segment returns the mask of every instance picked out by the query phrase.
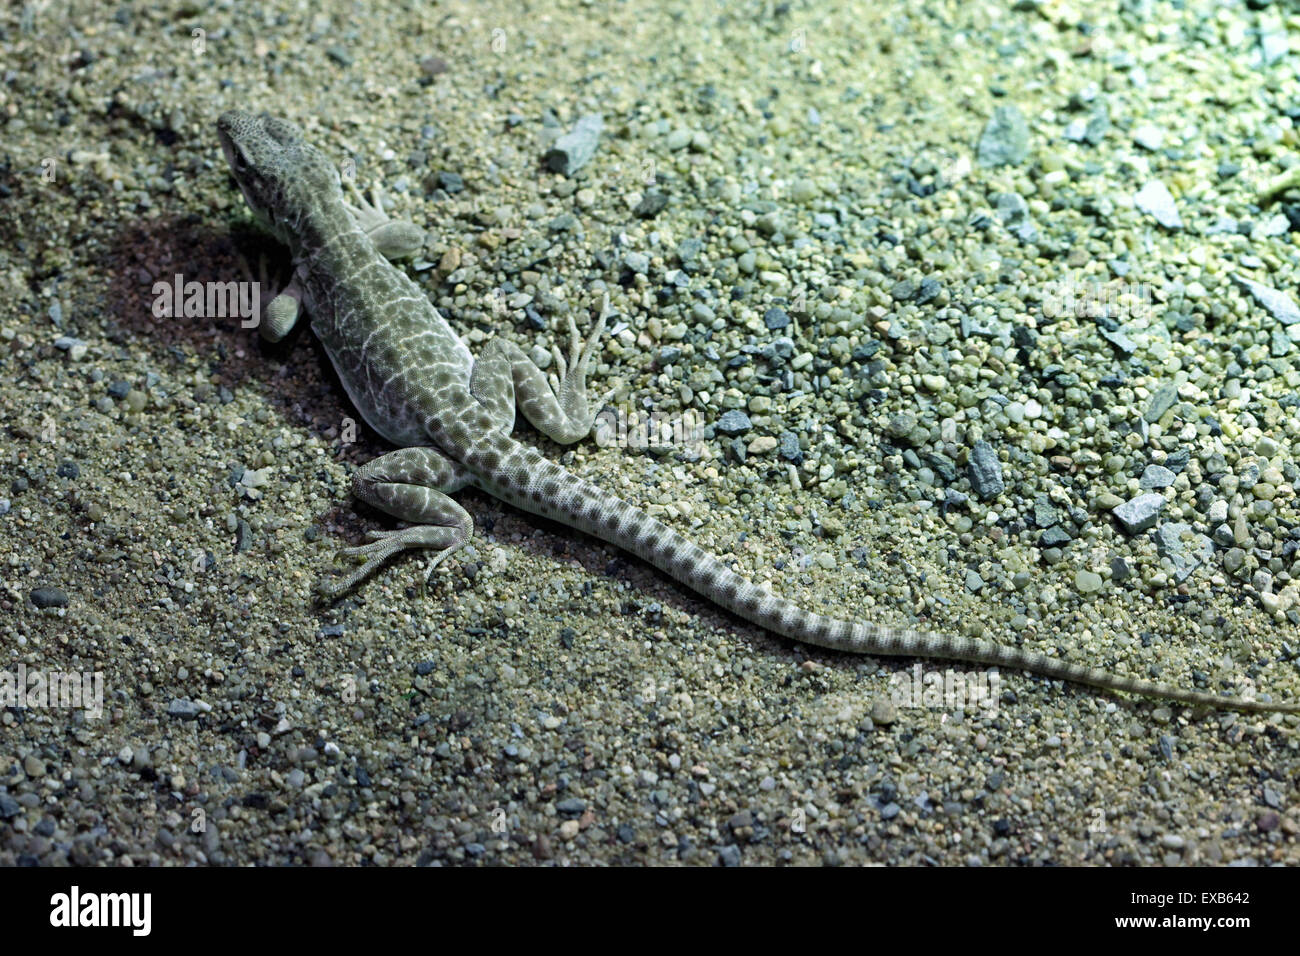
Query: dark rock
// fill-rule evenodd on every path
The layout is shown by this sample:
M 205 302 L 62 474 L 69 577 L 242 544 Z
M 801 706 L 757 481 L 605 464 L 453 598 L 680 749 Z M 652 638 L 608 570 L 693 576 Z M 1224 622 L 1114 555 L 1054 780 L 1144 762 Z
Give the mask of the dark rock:
M 1005 489 L 997 454 L 988 442 L 981 441 L 976 443 L 971 452 L 968 467 L 968 474 L 972 488 L 981 500 L 987 500 L 1001 494 Z
M 766 327 L 770 330 L 776 331 L 788 327 L 790 323 L 789 315 L 782 309 L 778 307 L 773 307 L 766 310 L 764 317 L 764 322 Z
M 69 597 L 63 590 L 55 587 L 39 587 L 32 590 L 29 595 L 31 601 L 37 608 L 66 607 L 69 602 Z
M 738 409 L 734 409 L 722 414 L 715 426 L 716 431 L 728 436 L 736 436 L 748 432 L 752 427 L 752 422 L 746 413 Z
M 559 814 L 563 816 L 572 818 L 580 816 L 586 809 L 585 801 L 576 797 L 570 797 L 556 802 L 556 809 Z
M 663 192 L 656 190 L 648 190 L 634 209 L 634 215 L 640 218 L 647 219 L 652 218 L 664 209 L 668 203 L 668 196 Z

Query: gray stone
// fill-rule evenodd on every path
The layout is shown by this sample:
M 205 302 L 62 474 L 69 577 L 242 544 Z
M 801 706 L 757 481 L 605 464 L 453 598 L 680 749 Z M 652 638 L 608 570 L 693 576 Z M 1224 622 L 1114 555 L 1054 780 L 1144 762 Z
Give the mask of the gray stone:
M 890 697 L 879 697 L 873 702 L 869 716 L 875 725 L 887 726 L 897 721 L 897 706 Z
M 1035 496 L 1032 513 L 1035 525 L 1041 529 L 1047 529 L 1060 522 L 1060 515 L 1058 510 L 1046 493 Z
M 703 248 L 703 240 L 698 237 L 687 237 L 677 244 L 676 251 L 677 256 L 683 267 L 693 266 Z
M 997 107 L 983 130 L 977 149 L 977 156 L 979 165 L 989 167 L 1022 163 L 1029 154 L 1029 130 L 1024 116 L 1016 106 L 1008 104 Z
M 765 326 L 770 330 L 776 331 L 788 327 L 790 323 L 790 319 L 787 313 L 782 309 L 778 307 L 773 307 L 765 311 L 764 318 Z
M 1160 526 L 1156 532 L 1156 542 L 1159 553 L 1170 560 L 1175 569 L 1175 582 L 1181 583 L 1212 555 L 1212 544 L 1206 535 L 1193 532 L 1189 524 L 1178 522 L 1169 522 Z
M 576 797 L 571 797 L 560 800 L 556 804 L 556 811 L 561 815 L 567 817 L 576 817 L 581 815 L 586 809 L 585 801 Z
M 892 414 L 886 421 L 885 430 L 892 437 L 898 439 L 905 439 L 917 426 L 917 418 L 912 412 L 903 411 Z
M 1037 241 L 1038 231 L 1030 216 L 1027 202 L 1017 193 L 998 193 L 992 197 L 996 215 L 1009 232 L 1024 242 L 1031 243 Z
M 66 607 L 69 602 L 68 595 L 62 589 L 51 587 L 39 587 L 32 590 L 29 595 L 32 602 L 37 608 Z
M 1161 465 L 1151 464 L 1146 467 L 1139 481 L 1140 488 L 1144 490 L 1162 489 L 1168 487 L 1174 483 L 1176 476 L 1172 471 Z
M 196 703 L 187 699 L 173 698 L 168 705 L 167 712 L 169 716 L 185 719 L 196 719 L 204 710 Z
M 1089 145 L 1096 146 L 1102 143 L 1111 126 L 1108 108 L 1104 102 L 1098 102 L 1094 108 L 1086 123 L 1083 138 Z
M 557 139 L 552 147 L 543 158 L 544 165 L 552 171 L 566 176 L 571 176 L 591 159 L 597 148 L 603 128 L 603 117 L 599 114 L 589 114 L 580 118 L 570 132 Z
M 1029 217 L 1029 208 L 1025 199 L 1016 193 L 997 193 L 992 197 L 996 214 L 1000 222 L 1005 226 L 1012 227 Z
M 796 464 L 801 464 L 803 460 L 803 453 L 797 434 L 786 430 L 779 437 L 779 449 L 778 453 L 781 458 Z
M 1155 423 L 1172 407 L 1177 397 L 1177 388 L 1171 384 L 1165 384 L 1158 388 L 1151 396 L 1144 418 L 1149 423 Z
M 647 191 L 634 209 L 634 214 L 639 218 L 653 218 L 668 205 L 668 196 L 663 192 L 651 189 Z
M 1130 338 L 1122 332 L 1118 331 L 1112 331 L 1100 328 L 1098 330 L 1101 337 L 1108 341 L 1120 352 L 1126 356 L 1134 354 L 1137 349 L 1137 344 Z
M 18 815 L 22 812 L 21 806 L 13 797 L 6 793 L 0 793 L 0 819 L 10 819 Z
M 1232 278 L 1251 294 L 1256 300 L 1280 322 L 1287 326 L 1300 322 L 1300 309 L 1288 295 L 1270 287 L 1256 282 L 1236 273 L 1232 273 Z
M 1073 540 L 1071 535 L 1063 528 L 1058 525 L 1049 528 L 1041 533 L 1038 543 L 1038 548 L 1058 548 L 1068 544 Z
M 1172 195 L 1164 184 L 1158 180 L 1153 180 L 1145 185 L 1132 197 L 1137 210 L 1150 215 L 1161 225 L 1171 230 L 1181 229 L 1183 224 Z
M 1147 530 L 1155 525 L 1159 513 L 1166 503 L 1164 497 L 1158 494 L 1148 493 L 1139 496 L 1115 508 L 1112 512 L 1124 531 L 1131 535 Z

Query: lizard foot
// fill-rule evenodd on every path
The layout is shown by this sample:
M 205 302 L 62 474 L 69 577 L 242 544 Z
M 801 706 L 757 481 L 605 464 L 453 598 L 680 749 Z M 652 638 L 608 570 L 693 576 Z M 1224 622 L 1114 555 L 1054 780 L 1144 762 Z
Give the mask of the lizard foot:
M 364 563 L 342 578 L 335 580 L 322 580 L 317 588 L 325 598 L 333 599 L 348 591 L 371 574 L 390 557 L 404 550 L 419 548 L 438 549 L 428 569 L 429 578 L 441 562 L 469 541 L 469 535 L 460 529 L 434 525 L 415 525 L 397 530 L 372 530 L 366 533 L 371 543 L 341 549 L 340 554 L 352 557 L 364 557 Z
M 412 257 L 422 250 L 426 233 L 416 225 L 407 221 L 391 219 L 384 210 L 381 190 L 376 186 L 371 192 L 371 200 L 367 199 L 350 179 L 348 185 L 356 204 L 345 202 L 345 206 L 358 224 L 374 243 L 378 251 L 386 258 L 393 261 Z
M 551 347 L 557 373 L 550 378 L 550 385 L 568 421 L 579 425 L 582 437 L 589 433 L 597 413 L 614 394 L 614 390 L 608 391 L 591 409 L 586 396 L 586 379 L 590 362 L 595 354 L 606 325 L 609 312 L 609 300 L 607 292 L 603 297 L 600 315 L 585 342 L 579 333 L 571 314 L 568 318 L 570 338 L 570 352 L 567 361 L 557 347 Z
M 301 314 L 300 307 L 302 291 L 294 277 L 282 286 L 278 270 L 270 271 L 265 253 L 259 253 L 256 278 L 246 257 L 240 254 L 239 259 L 241 269 L 247 281 L 258 290 L 258 313 L 253 322 L 244 322 L 245 327 L 256 324 L 263 339 L 272 343 L 279 342 L 291 331 Z

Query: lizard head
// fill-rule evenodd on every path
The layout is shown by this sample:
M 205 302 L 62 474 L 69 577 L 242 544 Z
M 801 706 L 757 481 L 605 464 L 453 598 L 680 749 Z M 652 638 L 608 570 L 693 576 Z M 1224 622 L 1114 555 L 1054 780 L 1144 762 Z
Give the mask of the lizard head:
M 320 208 L 324 199 L 332 194 L 342 199 L 339 173 L 323 154 L 307 143 L 298 126 L 265 113 L 259 115 L 240 111 L 227 111 L 217 121 L 218 134 L 227 162 L 249 206 L 260 221 L 283 242 L 289 243 L 310 211 Z

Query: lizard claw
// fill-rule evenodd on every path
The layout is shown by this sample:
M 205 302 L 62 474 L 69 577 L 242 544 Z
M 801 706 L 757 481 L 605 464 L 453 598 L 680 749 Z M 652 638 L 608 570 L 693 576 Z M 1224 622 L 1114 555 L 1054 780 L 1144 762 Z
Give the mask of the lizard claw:
M 567 378 L 569 366 L 558 347 L 552 346 L 551 352 L 557 371 L 551 375 L 553 387 L 558 396 L 560 389 Z
M 246 281 L 251 285 L 256 285 L 264 304 L 275 296 L 266 292 L 267 289 L 276 288 L 279 277 L 278 272 L 273 275 L 268 267 L 268 257 L 264 251 L 259 251 L 257 257 L 257 269 L 255 274 L 246 255 L 241 252 L 237 254 L 239 268 Z
M 350 179 L 345 181 L 349 192 L 355 204 L 345 201 L 344 205 L 357 220 L 364 230 L 368 230 L 384 223 L 388 218 L 383 208 L 382 194 L 379 186 L 373 186 L 370 191 L 369 200 L 356 184 L 355 180 Z

